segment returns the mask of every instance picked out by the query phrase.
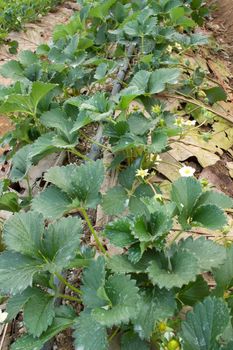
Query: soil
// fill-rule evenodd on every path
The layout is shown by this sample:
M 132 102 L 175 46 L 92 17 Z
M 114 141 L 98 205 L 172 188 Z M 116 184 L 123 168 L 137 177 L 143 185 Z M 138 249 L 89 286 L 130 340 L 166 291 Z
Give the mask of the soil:
M 220 37 L 220 38 L 224 40 L 220 40 L 227 48 L 228 51 L 231 55 L 231 60 L 233 63 L 233 1 L 231 0 L 210 0 L 209 3 L 215 7 L 216 7 L 216 10 L 213 15 L 214 17 L 214 23 L 219 26 L 221 30 Z

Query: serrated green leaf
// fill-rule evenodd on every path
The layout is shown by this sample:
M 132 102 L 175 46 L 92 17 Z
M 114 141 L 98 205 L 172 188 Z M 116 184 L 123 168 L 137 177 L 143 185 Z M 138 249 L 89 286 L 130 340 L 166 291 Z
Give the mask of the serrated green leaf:
M 106 214 L 111 215 L 117 215 L 121 213 L 126 209 L 127 205 L 128 198 L 127 193 L 124 188 L 120 186 L 116 186 L 108 190 L 108 191 L 103 197 L 102 206 Z
M 196 209 L 192 215 L 192 224 L 200 225 L 209 229 L 215 230 L 223 228 L 223 226 L 227 224 L 227 218 L 222 209 L 215 205 L 211 205 L 209 204 L 207 205 L 202 205 Z
M 196 208 L 197 208 L 202 205 L 213 204 L 223 209 L 230 208 L 232 208 L 233 206 L 233 199 L 223 193 L 218 192 L 214 191 L 204 191 L 200 196 L 196 204 Z
M 30 157 L 29 157 L 31 149 L 31 145 L 26 145 L 17 151 L 15 155 L 13 156 L 12 161 L 12 168 L 10 174 L 10 179 L 14 182 L 16 182 L 22 180 L 27 174 L 32 164 Z
M 71 164 L 67 166 L 51 168 L 45 175 L 45 180 L 50 182 L 59 188 L 63 191 L 73 200 L 79 201 L 81 207 L 90 208 L 95 208 L 99 201 L 99 190 L 104 178 L 104 168 L 102 160 L 98 160 L 94 162 L 89 162 L 85 164 L 78 166 Z
M 139 304 L 139 310 L 137 318 L 133 321 L 134 327 L 135 332 L 137 332 L 141 339 L 147 339 L 149 340 L 155 328 L 156 322 L 161 321 L 169 317 L 173 316 L 174 312 L 175 312 L 176 308 L 175 296 L 173 292 L 162 289 L 162 290 L 156 287 L 146 292 L 141 293 L 141 298 Z
M 32 85 L 30 96 L 31 102 L 34 110 L 36 110 L 38 104 L 41 100 L 44 97 L 52 90 L 57 86 L 56 84 L 46 83 L 39 81 L 35 81 L 37 82 L 33 82 Z
M 24 71 L 22 66 L 18 61 L 14 60 L 10 60 L 3 65 L 1 66 L 0 73 L 3 77 L 7 78 L 16 79 L 25 79 L 24 75 Z
M 12 344 L 11 349 L 12 350 L 41 350 L 41 349 L 45 343 L 55 336 L 55 335 L 72 326 L 74 322 L 73 320 L 68 318 L 56 317 L 53 322 L 51 326 L 47 329 L 47 331 L 42 334 L 40 338 L 35 338 L 31 335 L 27 335 L 23 336 L 16 341 L 16 342 Z
M 91 350 L 108 350 L 107 332 L 106 328 L 99 323 L 95 321 L 91 314 L 86 312 L 82 312 L 79 317 L 77 322 L 74 327 L 75 331 L 74 334 L 75 342 L 75 346 L 76 350 L 82 350 L 80 349 Z M 91 334 L 90 332 L 91 329 Z
M 192 177 L 182 177 L 175 181 L 172 185 L 171 195 L 171 199 L 175 202 L 179 212 L 179 221 L 184 228 L 189 227 L 188 219 L 191 215 L 195 206 L 196 202 L 201 194 L 202 190 L 201 185 L 199 181 Z
M 139 299 L 138 293 L 138 289 L 136 286 L 136 281 L 130 279 L 130 277 L 125 275 L 113 275 L 108 278 L 105 285 L 105 290 L 108 297 L 111 303 L 107 309 L 107 307 L 95 309 L 93 310 L 92 314 L 95 320 L 101 324 L 107 327 L 111 327 L 114 325 L 119 325 L 123 322 L 126 323 L 130 320 L 134 319 L 138 312 L 137 307 Z
M 153 253 L 147 252 L 141 258 L 141 254 L 140 253 L 141 260 L 140 258 L 138 262 L 133 262 L 125 255 L 114 255 L 108 260 L 107 265 L 113 272 L 118 273 L 144 273 L 150 262 L 153 257 Z
M 136 350 L 134 349 L 141 350 L 149 350 L 149 344 L 148 344 L 140 338 L 137 334 L 132 331 L 127 331 L 129 332 L 124 333 L 121 338 L 121 350 Z
M 147 270 L 149 277 L 153 284 L 157 285 L 161 288 L 165 288 L 169 290 L 174 287 L 182 287 L 183 285 L 195 280 L 197 274 L 199 274 L 201 270 L 198 261 L 195 256 L 190 253 L 185 251 L 179 250 L 170 258 L 163 256 L 159 255 L 155 256 L 155 259 L 151 261 L 150 265 Z
M 92 308 L 97 307 L 101 307 L 105 305 L 106 305 L 106 300 L 103 300 L 98 294 L 98 290 L 104 286 L 105 282 L 105 262 L 103 258 L 102 257 L 98 257 L 98 259 L 91 262 L 88 268 L 84 271 L 82 280 L 83 284 L 83 285 L 81 289 L 83 292 L 83 300 L 85 307 Z
M 29 286 L 32 286 L 33 276 L 38 272 L 42 270 L 44 266 L 42 261 L 36 260 L 29 257 L 24 256 L 20 254 L 6 251 L 0 254 L 0 290 L 4 293 L 9 293 L 14 295 L 23 291 Z
M 136 240 L 133 236 L 131 232 L 131 223 L 129 219 L 127 218 L 123 218 L 109 223 L 105 226 L 104 234 L 109 240 L 111 244 L 124 248 L 126 246 L 133 244 Z
M 62 269 L 68 266 L 70 262 L 76 255 L 80 246 L 81 237 L 82 231 L 82 222 L 80 218 L 74 217 L 66 217 L 68 218 L 63 218 L 49 225 L 45 232 L 44 239 L 42 243 L 42 249 L 43 254 L 51 264 L 50 269 L 51 273 L 53 270 L 56 272 L 62 271 Z
M 226 259 L 224 263 L 216 269 L 213 270 L 214 277 L 216 281 L 217 285 L 217 288 L 223 291 L 228 290 L 233 284 L 233 245 L 229 246 L 231 247 L 226 248 Z
M 0 197 L 0 210 L 3 210 L 13 212 L 17 212 L 20 210 L 19 199 L 17 194 L 16 193 L 9 192 L 2 194 Z
M 35 337 L 40 337 L 43 332 L 47 330 L 47 328 L 51 325 L 55 315 L 54 302 L 55 299 L 50 295 L 38 289 L 33 289 L 33 296 L 29 299 L 25 305 L 24 310 L 24 320 L 26 327 L 30 334 L 31 334 Z M 35 305 L 36 307 L 36 313 L 35 310 Z
M 226 258 L 226 251 L 225 247 L 213 241 L 209 240 L 204 237 L 199 238 L 194 240 L 193 238 L 189 237 L 179 243 L 179 248 L 187 250 L 196 257 L 199 263 L 200 268 L 204 271 L 210 271 L 215 268 L 223 264 Z
M 39 255 L 40 246 L 44 231 L 44 225 L 43 218 L 40 214 L 32 212 L 28 212 L 26 213 L 22 212 L 20 213 L 14 214 L 11 218 L 7 220 L 5 224 L 3 233 L 4 241 L 6 245 L 9 250 L 13 250 L 20 253 L 34 257 Z
M 152 94 L 157 93 L 164 91 L 166 84 L 174 84 L 178 83 L 179 78 L 180 74 L 180 70 L 176 68 L 160 68 L 156 70 L 157 71 L 151 73 L 148 85 L 149 92 Z
M 223 88 L 219 86 L 215 86 L 215 87 L 210 88 L 204 91 L 206 94 L 210 104 L 212 105 L 213 104 L 219 101 L 226 101 L 227 99 L 227 95 Z
M 8 314 L 8 315 L 7 319 L 10 321 L 17 316 L 17 314 L 21 311 L 23 307 L 30 298 L 32 297 L 33 293 L 33 289 L 29 287 L 30 288 L 25 289 L 22 293 L 14 295 L 8 300 L 6 309 Z
M 49 133 L 44 134 L 38 138 L 37 139 L 31 146 L 30 144 L 29 155 L 29 160 L 30 158 L 33 163 L 33 164 L 37 164 L 41 159 L 48 155 L 57 151 L 58 151 L 57 147 L 55 147 L 52 143 L 53 138 L 55 135 L 55 133 L 51 132 Z
M 172 185 L 171 198 L 176 204 L 180 212 L 185 214 L 186 217 L 189 217 L 197 200 L 200 195 L 202 191 L 200 182 L 194 178 L 192 177 L 182 177 L 175 181 Z
M 33 199 L 31 203 L 32 207 L 33 210 L 38 212 L 42 214 L 45 218 L 55 219 L 60 217 L 65 213 L 72 209 L 72 202 L 68 196 L 58 188 L 54 186 L 49 186 L 48 188 L 35 197 Z
M 41 115 L 40 119 L 42 124 L 48 128 L 53 128 L 58 130 L 64 134 L 68 140 L 71 140 L 71 134 L 72 136 L 71 130 L 73 126 L 73 121 L 68 118 L 65 112 L 60 109 L 57 108 L 46 112 Z
M 150 145 L 148 147 L 149 152 L 154 153 L 160 153 L 166 149 L 167 145 L 168 138 L 166 133 L 162 131 L 154 131 L 151 136 L 152 141 Z
M 218 345 L 217 339 L 224 331 L 228 325 L 230 320 L 229 310 L 226 304 L 223 299 L 218 299 L 214 297 L 209 297 L 202 302 L 203 303 L 198 303 L 191 312 L 188 313 L 185 321 L 182 322 L 182 329 L 181 336 L 183 340 L 184 344 L 184 350 L 208 350 L 219 349 L 221 345 Z
M 192 306 L 201 301 L 210 294 L 210 290 L 208 285 L 207 283 L 201 275 L 198 275 L 196 281 L 192 282 L 185 286 L 180 290 L 178 296 L 180 301 L 181 300 L 185 305 L 189 305 Z

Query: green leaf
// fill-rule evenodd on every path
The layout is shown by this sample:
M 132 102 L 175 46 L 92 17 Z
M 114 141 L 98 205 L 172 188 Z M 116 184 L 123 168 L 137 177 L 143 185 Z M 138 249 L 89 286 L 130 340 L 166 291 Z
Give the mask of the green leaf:
M 40 213 L 46 218 L 55 219 L 61 217 L 64 213 L 68 212 L 73 208 L 71 199 L 63 192 L 58 188 L 54 186 L 49 186 L 48 188 L 35 197 L 33 199 L 31 203 L 32 205 L 32 209 Z
M 104 286 L 105 282 L 105 262 L 103 258 L 102 257 L 98 257 L 98 259 L 91 262 L 88 268 L 84 270 L 83 277 L 82 279 L 83 285 L 81 289 L 83 292 L 83 300 L 85 307 L 92 308 L 97 307 L 101 307 L 105 305 L 106 305 L 106 300 L 103 300 L 98 294 L 98 290 Z
M 223 292 L 229 289 L 233 284 L 233 245 L 229 246 L 231 247 L 226 248 L 226 259 L 224 263 L 216 269 L 215 268 L 213 272 L 215 280 L 217 284 L 217 289 L 221 289 Z
M 20 253 L 34 257 L 39 255 L 40 246 L 44 231 L 44 225 L 43 218 L 40 214 L 32 212 L 26 212 L 28 213 L 21 212 L 14 215 L 7 220 L 4 226 L 3 237 L 4 235 L 4 241 L 9 250 L 13 250 Z
M 0 210 L 3 210 L 13 212 L 17 212 L 20 210 L 19 199 L 17 194 L 16 193 L 8 192 L 3 194 L 2 194 L 0 198 Z
M 176 68 L 161 68 L 159 69 L 158 69 L 154 72 L 152 72 L 148 83 L 148 88 L 150 93 L 152 94 L 161 92 L 165 90 L 166 84 L 177 84 L 180 74 L 180 70 Z
M 139 304 L 139 310 L 137 318 L 133 321 L 134 327 L 135 332 L 137 332 L 141 339 L 147 339 L 149 340 L 153 333 L 157 322 L 164 320 L 169 317 L 173 316 L 174 312 L 175 312 L 176 308 L 175 296 L 173 292 L 162 289 L 162 290 L 156 287 L 152 289 L 147 291 L 146 291 L 141 294 L 141 298 Z
M 124 188 L 120 186 L 116 186 L 108 190 L 108 192 L 103 196 L 102 207 L 106 214 L 111 215 L 117 215 L 121 213 L 126 209 L 128 201 L 128 198 L 127 193 Z
M 77 252 L 80 247 L 81 236 L 82 232 L 82 222 L 80 218 L 74 217 L 67 217 L 59 220 L 49 225 L 45 232 L 44 240 L 42 242 L 42 251 L 44 256 L 51 262 L 50 271 L 60 272 L 62 269 L 67 267 L 72 259 L 75 257 Z
M 180 248 L 188 251 L 195 256 L 199 263 L 200 268 L 204 271 L 210 271 L 214 268 L 216 268 L 222 264 L 223 264 L 226 258 L 226 251 L 225 247 L 213 241 L 209 240 L 204 237 L 199 238 L 194 240 L 194 239 L 190 237 L 178 243 Z
M 209 287 L 207 283 L 201 275 L 198 275 L 196 281 L 192 282 L 185 286 L 180 290 L 178 296 L 180 301 L 181 300 L 185 305 L 189 305 L 192 306 L 201 301 L 210 294 L 210 292 Z
M 212 105 L 213 104 L 219 101 L 226 101 L 227 99 L 227 95 L 223 88 L 218 86 L 210 88 L 204 91 L 206 94 L 210 104 Z
M 215 205 L 211 205 L 209 204 L 207 205 L 202 205 L 195 210 L 192 216 L 192 226 L 195 222 L 196 225 L 205 227 L 209 229 L 215 230 L 223 228 L 223 226 L 227 224 L 227 218 L 222 209 Z
M 55 135 L 55 133 L 54 132 L 50 132 L 42 135 L 34 141 L 34 143 L 30 145 L 29 154 L 29 159 L 34 163 L 32 164 L 36 164 L 42 159 L 46 156 L 52 153 L 54 153 L 59 150 L 53 144 L 53 139 Z
M 35 338 L 31 335 L 27 335 L 23 336 L 16 341 L 11 347 L 11 350 L 41 350 L 44 344 L 56 335 L 66 329 L 72 326 L 74 321 L 73 320 L 68 318 L 56 317 L 53 322 L 51 326 L 47 329 L 47 331 L 42 334 L 40 338 Z
M 52 90 L 57 86 L 56 84 L 46 83 L 39 81 L 35 81 L 37 82 L 33 82 L 32 85 L 30 96 L 32 105 L 34 109 L 35 111 L 36 109 L 38 104 L 41 100 L 44 97 Z
M 182 177 L 175 181 L 172 185 L 171 196 L 171 200 L 175 202 L 179 211 L 179 221 L 183 227 L 190 226 L 188 223 L 188 219 L 191 215 L 195 206 L 197 200 L 201 194 L 202 190 L 201 185 L 199 181 L 192 177 Z
M 33 293 L 33 289 L 29 287 L 30 288 L 25 289 L 22 293 L 18 294 L 15 295 L 10 298 L 7 303 L 7 307 L 6 309 L 8 314 L 8 318 L 6 318 L 10 321 L 17 316 L 17 315 L 23 308 L 23 307 L 30 298 L 32 297 Z
M 130 258 L 125 255 L 114 255 L 108 260 L 107 265 L 109 269 L 116 273 L 144 273 L 149 263 L 153 257 L 153 255 L 149 253 L 145 253 L 140 260 L 136 263 L 133 262 L 128 259 Z
M 23 291 L 29 286 L 32 286 L 32 281 L 35 274 L 43 269 L 43 264 L 41 261 L 30 258 L 17 253 L 9 252 L 6 251 L 0 254 L 0 290 L 4 293 L 10 293 L 14 295 Z
M 26 145 L 18 150 L 15 154 L 12 159 L 12 168 L 10 174 L 10 178 L 13 182 L 17 182 L 23 179 L 27 174 L 32 164 L 31 160 L 29 156 L 31 149 L 31 145 Z
M 99 323 L 95 321 L 91 314 L 85 312 L 81 312 L 77 322 L 74 327 L 75 331 L 74 334 L 75 342 L 74 342 L 76 349 L 95 350 L 108 350 L 107 332 L 106 328 Z
M 127 218 L 123 218 L 109 223 L 105 226 L 104 235 L 109 239 L 110 243 L 116 246 L 123 248 L 132 244 L 136 241 L 131 232 L 131 223 L 129 219 Z
M 109 14 L 109 9 L 115 4 L 117 0 L 106 0 L 96 6 L 93 7 L 89 12 L 89 16 L 91 17 L 103 19 Z
M 168 139 L 167 134 L 162 131 L 154 131 L 151 136 L 152 136 L 152 142 L 148 147 L 149 152 L 154 153 L 160 153 L 166 149 L 167 145 L 167 143 Z
M 192 177 L 182 177 L 175 181 L 172 185 L 171 198 L 176 204 L 181 214 L 182 213 L 187 218 L 190 216 L 194 206 L 196 202 L 202 191 L 200 182 L 194 178 Z
M 89 162 L 80 166 L 77 166 L 73 164 L 61 167 L 54 167 L 50 169 L 45 175 L 45 180 L 50 182 L 59 188 L 67 194 L 71 199 L 75 199 L 80 202 L 80 206 L 88 208 L 95 208 L 99 201 L 99 190 L 104 178 L 104 168 L 103 163 L 100 159 L 95 162 Z
M 230 320 L 229 310 L 226 304 L 223 299 L 218 299 L 214 297 L 209 297 L 202 302 L 203 303 L 198 303 L 191 312 L 188 313 L 185 321 L 182 322 L 182 329 L 181 336 L 183 340 L 184 344 L 184 350 L 208 350 L 219 349 L 220 347 L 218 344 L 217 339 L 224 331 L 228 325 Z
M 34 289 L 33 295 L 27 302 L 24 308 L 24 320 L 26 327 L 30 334 L 31 334 L 35 337 L 40 337 L 43 332 L 47 330 L 47 328 L 51 325 L 55 315 L 54 302 L 55 299 L 50 295 L 38 289 Z M 36 307 L 36 313 L 35 310 L 35 305 Z
M 94 309 L 92 314 L 96 321 L 103 325 L 107 327 L 111 327 L 114 325 L 119 325 L 122 323 L 127 323 L 131 320 L 134 319 L 138 312 L 137 307 L 139 299 L 138 293 L 138 289 L 136 286 L 136 280 L 131 280 L 129 276 L 123 275 L 113 275 L 108 278 L 105 285 L 105 290 L 108 297 L 111 303 L 109 307 Z
M 13 60 L 9 61 L 1 66 L 0 73 L 3 77 L 12 79 L 16 80 L 25 79 L 24 72 L 22 65 L 17 61 L 16 60 Z
M 149 346 L 146 342 L 141 339 L 140 338 L 137 334 L 132 331 L 127 331 L 129 332 L 124 333 L 121 338 L 121 350 L 136 350 L 134 349 L 141 350 L 149 350 Z
M 218 192 L 214 191 L 206 191 L 202 193 L 198 199 L 197 204 L 196 202 L 196 207 L 198 207 L 202 205 L 213 204 L 223 209 L 232 208 L 233 206 L 233 199 L 223 193 Z
M 183 285 L 195 280 L 196 275 L 200 273 L 200 269 L 198 261 L 194 255 L 189 252 L 183 251 L 180 248 L 171 258 L 159 255 L 155 256 L 154 260 L 151 261 L 150 265 L 147 270 L 149 277 L 153 284 L 157 284 L 161 288 L 171 289 L 174 287 L 182 287 Z
M 40 119 L 42 124 L 48 128 L 54 128 L 58 130 L 64 134 L 68 140 L 71 140 L 71 130 L 73 126 L 73 121 L 68 118 L 65 112 L 57 108 L 46 112 L 41 115 Z

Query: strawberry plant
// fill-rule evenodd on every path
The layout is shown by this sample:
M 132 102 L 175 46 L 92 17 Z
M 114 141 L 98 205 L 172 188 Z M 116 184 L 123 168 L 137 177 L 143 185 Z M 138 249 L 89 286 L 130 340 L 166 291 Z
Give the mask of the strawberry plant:
M 208 110 L 213 102 L 225 98 L 223 89 L 206 86 L 206 75 L 198 68 L 191 76 L 180 60 L 186 50 L 193 50 L 208 42 L 208 38 L 196 33 L 197 15 L 202 17 L 202 1 L 167 0 L 121 1 L 110 0 L 106 1 L 80 1 L 81 9 L 67 24 L 55 27 L 52 44 L 39 46 L 35 53 L 24 51 L 17 60 L 10 61 L 2 67 L 1 74 L 16 81 L 9 87 L 0 89 L 0 112 L 9 116 L 16 128 L 2 138 L 2 142 L 9 143 L 11 150 L 5 157 L 12 162 L 9 178 L 1 183 L 0 208 L 14 213 L 5 223 L 3 229 L 3 241 L 5 249 L 0 255 L 0 292 L 8 299 L 6 311 L 8 323 L 22 310 L 27 333 L 10 346 L 13 350 L 28 349 L 41 349 L 46 342 L 67 328 L 72 328 L 75 348 L 81 350 L 106 350 L 114 337 L 118 336 L 121 349 L 164 349 L 226 350 L 232 347 L 233 330 L 231 321 L 232 307 L 232 248 L 224 234 L 228 221 L 225 210 L 233 207 L 233 200 L 224 194 L 214 191 L 194 177 L 195 169 L 187 166 L 179 167 L 180 177 L 170 185 L 166 194 L 155 178 L 174 137 L 182 138 L 192 128 L 197 128 L 195 120 L 180 118 L 164 103 L 163 94 L 175 94 L 188 98 L 187 102 Z M 11 190 L 12 186 L 26 179 L 32 167 L 52 153 L 64 152 L 68 155 L 64 166 L 53 166 L 44 173 L 45 187 L 37 194 L 29 187 L 27 200 Z M 93 222 L 93 212 L 100 207 L 107 221 L 97 230 Z M 77 284 L 66 278 L 66 271 L 80 270 L 80 280 Z M 205 238 L 205 230 L 218 230 L 219 241 Z M 104 188 L 105 179 L 113 172 L 116 182 L 109 188 Z M 80 146 L 84 138 L 92 144 L 91 152 L 84 152 Z M 87 131 L 97 129 L 99 137 L 91 137 Z M 198 238 L 194 235 L 196 227 L 203 230 Z M 108 163 L 102 155 L 107 152 L 110 157 Z M 65 293 L 61 293 L 60 283 L 66 287 Z M 207 276 L 211 277 L 212 285 L 208 284 Z M 58 305 L 58 298 L 64 301 Z
M 29 22 L 34 21 L 51 10 L 55 6 L 63 1 L 57 0 L 35 0 L 37 1 L 25 0 L 21 1 L 17 0 L 11 0 L 9 1 L 1 0 L 0 5 L 1 14 L 0 17 L 0 41 L 6 39 L 9 32 L 15 30 L 20 30 L 25 23 Z

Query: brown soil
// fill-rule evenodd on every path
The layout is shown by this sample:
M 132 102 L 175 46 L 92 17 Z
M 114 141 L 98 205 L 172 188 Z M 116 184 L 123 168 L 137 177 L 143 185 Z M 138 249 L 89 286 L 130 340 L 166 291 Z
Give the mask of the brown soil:
M 231 0 L 209 0 L 209 4 L 215 6 L 216 10 L 214 14 L 214 22 L 218 25 L 219 25 L 222 30 L 221 33 L 221 37 L 223 37 L 223 45 L 224 43 L 226 47 L 227 45 L 228 53 L 229 51 L 232 55 L 232 62 L 233 60 L 233 1 Z

